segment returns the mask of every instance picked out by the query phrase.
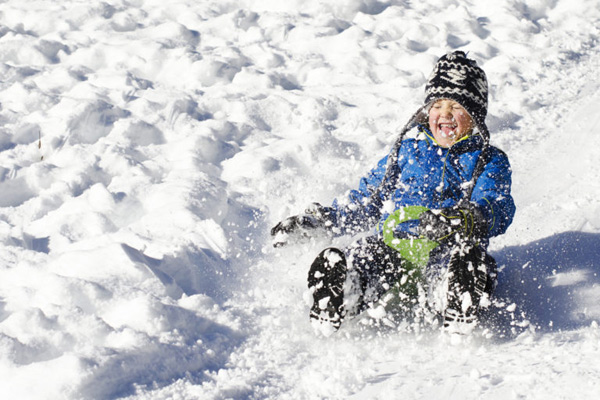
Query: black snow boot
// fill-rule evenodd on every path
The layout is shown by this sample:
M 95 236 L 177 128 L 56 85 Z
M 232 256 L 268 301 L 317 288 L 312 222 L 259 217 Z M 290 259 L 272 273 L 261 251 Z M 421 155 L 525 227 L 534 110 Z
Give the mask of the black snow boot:
M 479 310 L 483 307 L 487 307 L 490 303 L 490 297 L 494 289 L 496 281 L 497 267 L 495 260 L 478 246 L 472 246 L 453 250 L 448 268 L 448 283 L 447 306 L 444 315 L 444 327 L 448 332 L 465 333 L 470 333 L 476 324 Z
M 321 323 L 327 323 L 336 330 L 339 328 L 346 314 L 343 303 L 344 297 L 344 283 L 346 279 L 347 264 L 345 255 L 341 250 L 334 248 L 328 248 L 321 252 L 311 265 L 308 276 L 308 287 L 312 291 L 313 303 L 310 313 L 310 318 Z

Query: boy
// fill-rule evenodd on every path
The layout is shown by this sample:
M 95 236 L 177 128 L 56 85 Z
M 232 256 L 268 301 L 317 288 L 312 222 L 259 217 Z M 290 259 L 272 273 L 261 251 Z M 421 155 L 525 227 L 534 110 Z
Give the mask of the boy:
M 439 58 L 426 86 L 426 98 L 424 104 L 405 126 L 391 151 L 360 183 L 358 190 L 351 191 L 345 205 L 335 201 L 330 208 L 315 204 L 303 215 L 290 217 L 276 225 L 272 230 L 276 246 L 285 244 L 286 235 L 295 234 L 311 236 L 319 229 L 335 234 L 355 234 L 375 228 L 373 233 L 344 249 L 328 248 L 320 253 L 309 269 L 308 284 L 314 300 L 310 313 L 311 320 L 338 330 L 345 317 L 355 315 L 372 306 L 394 286 L 410 277 L 428 289 L 429 303 L 434 305 L 442 317 L 446 330 L 468 332 L 474 327 L 480 309 L 487 306 L 496 282 L 496 263 L 486 252 L 489 237 L 504 233 L 512 221 L 516 209 L 510 193 L 511 171 L 507 157 L 503 152 L 489 144 L 489 133 L 486 124 L 488 86 L 484 71 L 462 51 L 456 51 Z M 444 296 L 435 303 L 434 290 L 443 283 Z M 407 132 L 417 130 L 416 138 L 405 138 Z

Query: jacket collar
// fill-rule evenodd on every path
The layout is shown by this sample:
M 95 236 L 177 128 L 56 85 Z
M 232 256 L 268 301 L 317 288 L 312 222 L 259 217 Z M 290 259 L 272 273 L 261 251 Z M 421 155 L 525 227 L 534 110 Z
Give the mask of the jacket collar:
M 450 147 L 446 148 L 439 145 L 435 139 L 429 128 L 423 125 L 419 125 L 418 128 L 420 133 L 422 133 L 433 146 L 439 147 L 445 150 L 451 150 L 454 152 L 467 152 L 471 151 L 480 150 L 483 146 L 483 139 L 479 133 L 472 135 L 466 136 L 460 139 Z

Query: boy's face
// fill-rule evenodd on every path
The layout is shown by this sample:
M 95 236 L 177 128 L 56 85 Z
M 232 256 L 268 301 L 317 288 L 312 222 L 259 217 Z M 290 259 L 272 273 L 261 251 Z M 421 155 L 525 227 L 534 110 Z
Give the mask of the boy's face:
M 440 146 L 445 147 L 449 147 L 472 131 L 473 127 L 473 120 L 466 110 L 457 102 L 449 99 L 440 99 L 433 104 L 429 112 L 429 123 L 430 129 L 435 139 Z

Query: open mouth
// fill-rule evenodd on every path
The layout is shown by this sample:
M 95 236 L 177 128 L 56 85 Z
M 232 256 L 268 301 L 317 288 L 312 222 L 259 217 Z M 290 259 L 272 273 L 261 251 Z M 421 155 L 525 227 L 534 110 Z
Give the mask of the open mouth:
M 447 136 L 451 136 L 455 135 L 457 127 L 458 127 L 457 124 L 453 123 L 442 123 L 438 124 L 438 131 L 442 133 L 442 135 Z

